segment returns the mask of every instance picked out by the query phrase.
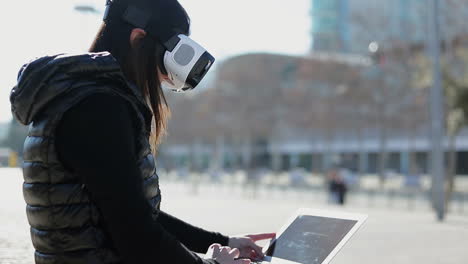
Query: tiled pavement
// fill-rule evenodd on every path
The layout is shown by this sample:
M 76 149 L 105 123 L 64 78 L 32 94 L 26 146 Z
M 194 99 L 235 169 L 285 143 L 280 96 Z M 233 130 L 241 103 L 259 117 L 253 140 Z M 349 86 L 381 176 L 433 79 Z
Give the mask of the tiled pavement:
M 413 264 L 417 263 L 432 264 L 468 264 L 468 215 L 450 215 L 445 223 L 435 222 L 433 213 L 421 204 L 416 204 L 414 209 L 408 210 L 406 206 L 395 206 L 390 209 L 377 207 L 379 204 L 386 205 L 382 200 L 371 207 L 366 204 L 355 201 L 343 209 L 326 204 L 320 195 L 312 195 L 299 196 L 293 193 L 263 193 L 257 200 L 247 199 L 245 193 L 239 189 L 223 188 L 212 186 L 200 187 L 198 195 L 193 196 L 191 187 L 180 183 L 162 182 L 163 199 L 163 209 L 185 220 L 208 229 L 230 234 L 275 231 L 296 208 L 307 207 L 368 213 L 370 217 L 365 225 L 336 257 L 332 263 L 339 264 L 395 264 Z M 25 215 L 25 207 L 21 191 L 22 176 L 18 169 L 0 169 L 0 264 L 12 264 L 33 263 L 33 251 L 30 240 L 28 226 Z

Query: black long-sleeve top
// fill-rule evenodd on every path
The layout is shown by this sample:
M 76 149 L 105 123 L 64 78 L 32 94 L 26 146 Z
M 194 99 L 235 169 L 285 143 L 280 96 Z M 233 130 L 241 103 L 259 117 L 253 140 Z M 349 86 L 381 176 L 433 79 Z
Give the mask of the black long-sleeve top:
M 130 105 L 120 97 L 102 94 L 98 94 L 89 97 L 81 103 L 65 113 L 56 131 L 56 144 L 59 157 L 65 166 L 80 176 L 102 214 L 106 227 L 117 250 L 125 263 L 175 263 L 186 264 L 195 263 L 199 264 L 215 263 L 215 261 L 202 259 L 192 251 L 204 253 L 212 243 L 228 244 L 228 237 L 190 225 L 162 211 L 156 221 L 152 219 L 152 211 L 144 196 L 142 189 L 142 180 L 136 159 L 136 133 L 132 118 Z

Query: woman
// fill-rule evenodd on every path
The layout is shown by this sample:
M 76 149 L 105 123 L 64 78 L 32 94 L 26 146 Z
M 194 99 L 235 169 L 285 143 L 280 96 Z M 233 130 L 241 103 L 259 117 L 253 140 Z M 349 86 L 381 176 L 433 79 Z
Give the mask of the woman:
M 261 248 L 254 244 L 256 240 L 271 238 L 274 234 L 266 234 L 230 237 L 196 228 L 160 210 L 161 195 L 152 152 L 160 141 L 165 131 L 168 109 L 161 86 L 162 80 L 174 84 L 174 79 L 169 76 L 163 57 L 167 49 L 156 32 L 188 35 L 190 24 L 186 12 L 176 0 L 116 0 L 108 3 L 105 20 L 88 54 L 46 56 L 21 67 L 17 83 L 11 94 L 12 112 L 18 121 L 31 127 L 25 142 L 23 173 L 25 181 L 23 188 L 37 264 L 62 263 L 139 263 L 214 263 L 225 264 L 250 262 L 249 258 L 262 258 Z M 140 10 L 144 16 L 132 15 L 130 10 Z M 204 260 L 192 252 L 207 253 Z M 144 24 L 145 19 L 153 22 Z

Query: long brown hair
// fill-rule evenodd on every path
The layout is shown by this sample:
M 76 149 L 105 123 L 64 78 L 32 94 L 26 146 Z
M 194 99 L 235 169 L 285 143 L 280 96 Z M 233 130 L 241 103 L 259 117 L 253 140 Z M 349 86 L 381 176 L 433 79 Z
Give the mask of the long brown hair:
M 170 115 L 170 111 L 156 70 L 158 69 L 165 74 L 165 69 L 163 61 L 165 49 L 159 41 L 153 36 L 147 35 L 134 45 L 130 45 L 130 35 L 134 27 L 119 19 L 115 19 L 102 24 L 88 52 L 97 52 L 108 51 L 119 63 L 126 78 L 134 82 L 145 96 L 148 103 L 153 113 L 152 131 L 150 140 L 155 153 L 157 147 L 166 131 L 167 125 L 167 121 Z M 164 10 L 167 15 L 164 19 L 164 26 L 170 27 L 182 34 L 189 34 L 190 20 L 186 12 L 180 4 L 176 1 L 150 1 L 152 10 Z

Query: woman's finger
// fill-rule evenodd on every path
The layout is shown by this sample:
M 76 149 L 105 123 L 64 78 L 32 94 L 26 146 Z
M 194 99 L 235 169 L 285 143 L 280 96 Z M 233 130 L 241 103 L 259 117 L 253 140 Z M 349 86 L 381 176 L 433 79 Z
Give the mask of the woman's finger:
M 276 233 L 264 233 L 262 234 L 256 234 L 246 235 L 246 237 L 248 237 L 255 241 L 263 240 L 267 239 L 271 239 L 276 237 Z
M 251 262 L 251 260 L 249 259 L 238 259 L 240 260 L 236 260 L 235 263 L 238 264 L 250 264 Z
M 213 244 L 209 247 L 210 251 L 211 249 L 214 255 L 215 255 L 219 254 L 221 246 L 220 244 Z
M 213 244 L 209 247 L 212 249 L 218 249 L 222 246 L 219 244 Z
M 263 258 L 264 256 L 263 252 L 262 247 L 259 246 L 253 242 L 251 242 L 249 246 L 254 250 L 257 255 Z
M 233 256 L 234 258 L 238 258 L 240 256 L 240 252 L 239 249 L 235 248 L 233 248 L 229 253 L 229 255 Z
M 220 252 L 225 253 L 229 253 L 231 250 L 231 248 L 229 247 L 224 246 L 220 248 Z

